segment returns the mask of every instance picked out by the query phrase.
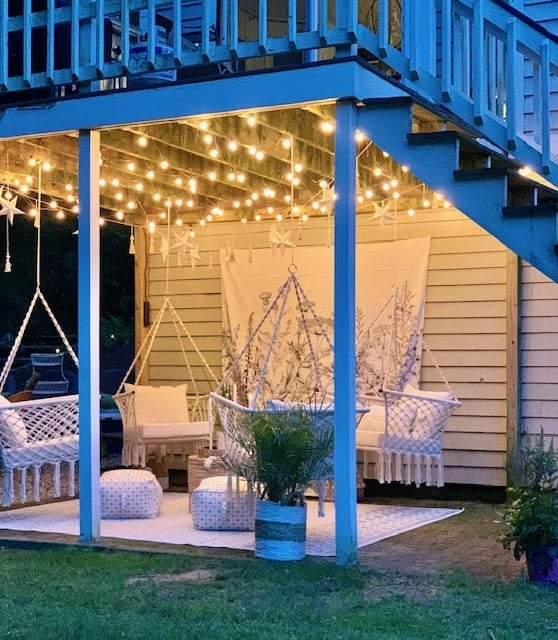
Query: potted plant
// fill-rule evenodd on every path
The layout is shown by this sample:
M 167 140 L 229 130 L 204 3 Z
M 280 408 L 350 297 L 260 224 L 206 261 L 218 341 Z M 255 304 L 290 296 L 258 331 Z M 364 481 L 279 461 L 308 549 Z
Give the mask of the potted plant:
M 333 430 L 329 421 L 322 419 L 317 420 L 315 414 L 302 407 L 294 406 L 286 410 L 274 410 L 254 411 L 239 415 L 234 429 L 228 429 L 226 435 L 226 452 L 223 456 L 223 464 L 231 472 L 247 480 L 256 489 L 255 557 L 283 560 L 297 560 L 305 557 L 306 523 L 306 504 L 304 494 L 307 488 L 316 481 L 333 477 Z
M 551 444 L 546 448 L 543 431 L 536 437 L 530 438 L 527 443 L 511 456 L 508 466 L 511 485 L 509 489 L 509 503 L 503 514 L 503 527 L 499 540 L 505 549 L 512 549 L 515 559 L 520 560 L 525 554 L 529 579 L 538 582 L 558 583 L 558 457 Z

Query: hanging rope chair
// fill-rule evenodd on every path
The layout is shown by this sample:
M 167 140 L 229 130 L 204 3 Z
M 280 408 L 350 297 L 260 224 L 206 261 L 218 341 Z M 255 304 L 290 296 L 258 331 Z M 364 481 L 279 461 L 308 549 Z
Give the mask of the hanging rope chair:
M 162 305 L 118 388 L 113 398 L 121 414 L 123 429 L 122 463 L 126 466 L 146 466 L 148 445 L 173 445 L 178 443 L 182 446 L 188 442 L 198 442 L 203 446 L 213 446 L 212 422 L 208 418 L 209 393 L 201 391 L 193 371 L 193 366 L 188 357 L 185 340 L 191 345 L 205 374 L 207 386 L 216 386 L 219 382 L 172 303 L 169 291 L 169 264 L 167 258 L 166 273 L 166 294 Z M 135 373 L 134 381 L 140 381 L 166 313 L 170 317 L 188 375 L 188 380 L 177 386 L 152 386 L 132 383 L 132 374 Z M 170 229 L 167 225 L 167 244 Z
M 3 475 L 3 506 L 8 506 L 14 501 L 14 471 L 18 470 L 20 477 L 20 500 L 26 502 L 27 469 L 33 468 L 33 498 L 37 503 L 40 498 L 40 477 L 42 465 L 53 464 L 53 496 L 60 497 L 60 483 L 61 463 L 67 463 L 69 476 L 68 495 L 75 496 L 75 465 L 79 456 L 78 395 L 66 395 L 15 402 L 11 402 L 1 394 L 23 339 L 24 334 L 37 303 L 41 303 L 77 368 L 78 360 L 76 355 L 41 290 L 40 283 L 40 224 L 37 219 L 36 289 L 0 376 L 0 457 Z M 48 382 L 42 387 L 50 392 L 60 391 L 61 387 Z M 38 204 L 36 211 L 40 211 L 41 193 L 39 177 Z M 60 355 L 52 354 L 55 360 L 59 361 Z
M 334 429 L 334 416 L 332 380 L 332 361 L 333 347 L 328 331 L 306 295 L 296 274 L 296 267 L 291 265 L 287 279 L 267 306 L 267 310 L 226 372 L 216 390 L 210 394 L 210 420 L 218 419 L 223 433 L 224 447 L 228 456 L 240 456 L 245 455 L 234 443 L 250 440 L 242 435 L 242 431 L 250 428 L 251 416 L 301 409 L 307 413 L 316 429 Z M 324 464 L 327 474 L 315 479 L 320 501 L 318 514 L 323 515 L 323 494 L 325 481 L 332 480 L 332 464 Z M 285 364 L 286 350 L 297 359 L 296 375 L 282 374 L 287 369 L 291 369 L 291 363 Z M 298 338 L 282 341 L 282 323 L 287 325 L 285 334 L 298 330 Z M 297 323 L 285 319 L 289 311 L 296 313 Z M 294 307 L 288 308 L 289 296 L 294 297 Z M 277 353 L 279 340 L 285 348 Z
M 442 457 L 442 440 L 449 418 L 462 404 L 456 397 L 447 379 L 423 338 L 421 344 L 446 388 L 446 391 L 432 391 L 420 389 L 405 381 L 405 373 L 397 370 L 401 363 L 393 364 L 394 345 L 403 313 L 397 311 L 398 292 L 397 288 L 392 297 L 394 304 L 393 321 L 389 343 L 391 365 L 386 370 L 381 395 L 384 402 L 372 401 L 368 412 L 358 425 L 356 437 L 357 449 L 364 451 L 364 478 L 377 479 L 381 484 L 394 481 L 418 485 L 423 484 L 440 487 L 444 485 L 444 471 Z M 375 462 L 375 473 L 369 476 L 368 472 L 371 462 Z M 403 385 L 396 389 L 388 387 L 395 382 Z

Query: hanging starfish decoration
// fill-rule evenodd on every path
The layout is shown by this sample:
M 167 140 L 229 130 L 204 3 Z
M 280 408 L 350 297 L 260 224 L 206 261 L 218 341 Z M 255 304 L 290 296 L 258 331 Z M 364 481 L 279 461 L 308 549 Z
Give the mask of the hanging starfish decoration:
M 290 235 L 291 231 L 290 229 L 284 232 L 277 230 L 275 226 L 272 226 L 270 230 L 269 236 L 269 240 L 272 251 L 272 255 L 274 255 L 276 249 L 280 249 L 279 250 L 282 256 L 287 247 L 295 248 L 296 246 L 290 239 Z
M 367 219 L 372 220 L 380 219 L 382 227 L 385 220 L 395 220 L 395 215 L 390 213 L 389 211 L 391 207 L 391 202 L 387 200 L 383 205 L 376 202 L 372 203 L 374 207 L 374 214 Z
M 333 183 L 330 184 L 321 188 L 321 198 L 317 201 L 322 212 L 327 214 L 331 214 L 336 197 Z
M 192 269 L 195 269 L 196 265 L 197 262 L 201 261 L 201 258 L 199 254 L 199 244 L 195 245 L 192 245 L 191 249 L 190 250 L 190 258 Z
M 178 249 L 177 260 L 177 266 L 182 266 L 182 258 L 186 256 L 188 252 L 192 249 L 193 245 L 189 241 L 189 235 L 186 233 L 182 234 L 182 235 L 173 230 L 173 235 L 178 241 L 171 245 L 170 250 L 177 248 Z
M 13 225 L 14 215 L 19 214 L 24 214 L 24 212 L 16 207 L 18 197 L 17 195 L 10 199 L 5 198 L 3 192 L 0 192 L 0 216 L 6 215 L 10 224 Z

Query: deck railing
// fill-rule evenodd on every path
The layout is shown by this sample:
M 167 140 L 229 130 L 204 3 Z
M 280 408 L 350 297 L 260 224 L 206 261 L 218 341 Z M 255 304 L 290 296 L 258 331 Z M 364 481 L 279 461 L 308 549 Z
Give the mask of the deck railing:
M 70 92 L 123 88 L 138 79 L 161 83 L 192 76 L 213 64 L 216 72 L 238 72 L 277 64 L 282 58 L 297 64 L 358 54 L 432 103 L 442 105 L 502 149 L 512 151 L 518 158 L 542 173 L 555 175 L 557 129 L 551 125 L 558 108 L 558 39 L 524 17 L 501 0 L 287 0 L 280 3 L 256 0 L 43 0 L 43 10 L 37 10 L 37 0 L 23 0 L 23 12 L 10 12 L 9 0 L 0 0 L 0 105 L 20 96 L 24 101 L 28 90 L 45 89 L 55 98 Z

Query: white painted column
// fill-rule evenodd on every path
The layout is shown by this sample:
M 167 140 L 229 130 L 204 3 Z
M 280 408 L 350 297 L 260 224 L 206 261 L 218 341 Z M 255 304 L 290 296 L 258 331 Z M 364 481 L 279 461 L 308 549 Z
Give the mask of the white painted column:
M 100 535 L 99 479 L 100 475 L 100 429 L 99 410 L 100 406 L 99 371 L 100 268 L 100 245 L 99 210 L 100 206 L 99 177 L 100 135 L 99 131 L 81 130 L 79 134 L 79 175 L 78 180 L 80 207 L 78 230 L 78 296 L 79 420 L 80 429 L 79 446 L 80 540 L 86 543 L 94 542 Z
M 339 100 L 336 105 L 335 168 L 334 274 L 334 376 L 335 426 L 334 449 L 335 479 L 336 547 L 337 565 L 354 565 L 357 561 L 356 478 L 356 452 L 355 429 L 356 424 L 355 401 L 356 397 L 355 298 L 356 188 L 356 107 L 353 100 Z

